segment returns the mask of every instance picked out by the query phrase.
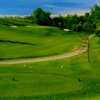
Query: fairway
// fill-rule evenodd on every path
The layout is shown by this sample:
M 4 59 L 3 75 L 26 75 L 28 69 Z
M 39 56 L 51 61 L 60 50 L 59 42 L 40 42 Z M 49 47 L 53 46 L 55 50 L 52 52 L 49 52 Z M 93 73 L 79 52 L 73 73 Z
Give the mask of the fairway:
M 33 63 L 26 64 L 26 66 L 24 66 L 25 64 L 4 65 L 0 65 L 0 80 L 1 78 L 0 85 L 0 100 L 98 100 L 100 99 L 99 95 L 100 95 L 100 56 L 100 44 L 98 44 L 99 39 L 96 35 L 90 42 L 91 51 L 90 52 L 90 58 L 91 62 L 87 62 L 87 52 L 84 53 L 80 55 L 69 58 L 64 59 L 60 60 L 48 61 L 43 62 Z M 79 77 L 81 81 L 77 81 Z M 61 67 L 63 64 L 64 68 Z M 12 80 L 14 77 L 15 81 Z
M 32 26 L 27 27 L 23 26 L 17 27 L 16 28 L 14 27 L 0 26 L 1 27 L 0 32 L 0 60 L 8 60 L 21 59 L 32 58 L 43 57 L 56 55 L 60 54 L 67 53 L 77 50 L 79 45 L 78 45 L 82 40 L 76 32 L 65 32 L 64 30 L 60 30 L 60 29 L 55 27 L 41 26 Z

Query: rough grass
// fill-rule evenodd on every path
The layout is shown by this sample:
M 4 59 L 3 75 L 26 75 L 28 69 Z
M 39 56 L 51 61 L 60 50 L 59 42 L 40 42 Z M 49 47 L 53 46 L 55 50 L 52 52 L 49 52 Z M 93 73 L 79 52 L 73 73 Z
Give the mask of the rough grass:
M 100 55 L 100 44 L 98 44 L 98 42 L 99 38 L 95 36 L 90 42 L 90 58 L 91 62 L 88 62 L 87 59 L 87 52 L 86 52 L 81 55 L 76 56 L 69 58 L 51 61 L 41 62 L 36 63 L 32 63 L 26 64 L 28 66 L 24 67 L 24 64 L 8 65 L 0 65 L 0 100 L 99 100 L 100 98 Z M 13 76 L 15 79 L 15 81 L 12 81 Z M 79 77 L 81 81 L 79 83 L 78 79 Z M 64 68 L 60 68 L 63 64 Z
M 55 55 L 64 53 L 69 52 L 75 51 L 77 49 L 78 45 L 78 44 L 81 40 L 81 38 L 74 32 L 66 32 L 57 28 L 53 27 L 43 26 L 39 26 L 23 27 L 13 28 L 11 27 L 1 26 L 0 31 L 0 59 L 3 60 L 19 59 L 30 58 L 42 57 Z M 34 44 L 35 45 L 30 45 L 30 44 Z

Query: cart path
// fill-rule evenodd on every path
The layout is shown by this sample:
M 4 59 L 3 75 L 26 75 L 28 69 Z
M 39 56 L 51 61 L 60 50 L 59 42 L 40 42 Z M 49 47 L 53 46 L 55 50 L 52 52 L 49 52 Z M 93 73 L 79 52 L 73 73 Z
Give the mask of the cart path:
M 68 58 L 76 55 L 78 55 L 88 50 L 87 49 L 88 49 L 88 41 L 87 40 L 84 40 L 86 43 L 83 42 L 82 44 L 81 44 L 82 46 L 79 49 L 71 53 L 66 53 L 67 54 L 57 55 L 57 56 L 45 57 L 45 58 L 31 58 L 31 59 L 25 59 L 26 60 L 2 61 L 2 62 L 0 62 L 0 64 L 21 64 L 21 63 L 41 62 L 41 61 L 50 61 L 50 60 L 57 60 L 58 59 Z M 89 36 L 89 41 L 94 35 Z M 84 46 L 84 47 L 83 46 Z M 83 48 L 82 48 L 83 47 Z

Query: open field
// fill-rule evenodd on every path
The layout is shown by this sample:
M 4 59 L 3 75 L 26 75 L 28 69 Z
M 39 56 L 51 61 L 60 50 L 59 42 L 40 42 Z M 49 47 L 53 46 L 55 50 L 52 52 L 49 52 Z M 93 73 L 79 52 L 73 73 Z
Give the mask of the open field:
M 0 59 L 3 60 L 23 59 L 26 58 L 33 58 L 49 56 L 61 54 L 63 53 L 75 51 L 78 47 L 78 43 L 82 41 L 82 37 L 81 39 L 78 34 L 74 32 L 66 32 L 55 27 L 41 26 L 31 26 L 23 27 L 25 26 L 16 27 L 12 27 L 0 26 Z
M 86 52 L 81 55 L 76 56 L 69 58 L 59 60 L 42 62 L 34 63 L 30 63 L 25 66 L 27 67 L 24 67 L 24 64 L 6 65 L 0 65 L 0 90 L 0 100 L 99 100 L 100 98 L 100 55 L 100 45 L 98 41 L 100 40 L 99 38 L 95 36 L 90 42 L 90 56 L 91 62 L 87 62 L 87 52 Z M 15 81 L 12 81 L 13 76 L 15 79 Z M 79 77 L 81 81 L 77 81 Z M 64 66 L 64 68 L 61 68 L 61 66 Z

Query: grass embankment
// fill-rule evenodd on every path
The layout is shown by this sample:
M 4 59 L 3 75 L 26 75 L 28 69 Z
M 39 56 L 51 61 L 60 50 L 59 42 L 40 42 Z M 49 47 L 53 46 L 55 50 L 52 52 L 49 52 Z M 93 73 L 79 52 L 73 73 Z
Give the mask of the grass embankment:
M 78 44 L 81 40 L 78 34 L 74 32 L 66 32 L 58 28 L 45 26 L 35 26 L 19 27 L 15 28 L 11 27 L 1 26 L 0 31 L 0 59 L 3 60 L 23 59 L 26 58 L 33 58 L 49 56 L 60 54 L 68 52 L 71 52 L 76 50 L 78 46 Z
M 98 44 L 99 38 L 95 36 L 90 42 L 90 58 L 91 62 L 88 62 L 87 59 L 87 52 L 86 52 L 81 55 L 76 56 L 69 58 L 58 60 L 51 61 L 45 62 L 31 63 L 26 65 L 26 67 L 24 67 L 24 64 L 10 65 L 0 65 L 0 100 L 99 100 L 100 98 L 100 53 L 100 46 L 99 42 Z M 13 76 L 15 79 L 15 81 L 12 81 Z M 78 79 L 79 77 L 81 81 L 79 83 Z M 60 68 L 63 64 L 64 68 Z
M 0 18 L 0 25 L 13 26 L 23 26 L 32 25 L 32 21 L 25 20 L 21 19 L 4 19 Z

